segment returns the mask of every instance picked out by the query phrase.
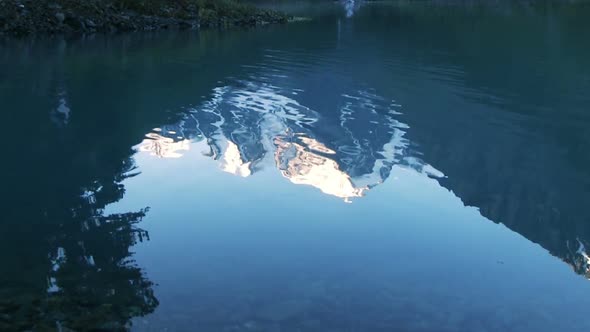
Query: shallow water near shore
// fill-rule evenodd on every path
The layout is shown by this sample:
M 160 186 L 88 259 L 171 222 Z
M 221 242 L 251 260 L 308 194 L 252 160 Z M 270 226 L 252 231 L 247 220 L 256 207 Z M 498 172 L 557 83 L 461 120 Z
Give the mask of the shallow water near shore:
M 533 4 L 405 2 L 292 2 L 268 4 L 312 20 L 249 30 L 138 33 L 77 39 L 0 40 L 0 97 L 7 149 L 2 167 L 5 178 L 0 238 L 0 330 L 275 331 L 583 331 L 590 329 L 590 213 L 585 204 L 590 201 L 590 43 L 590 7 L 586 2 Z

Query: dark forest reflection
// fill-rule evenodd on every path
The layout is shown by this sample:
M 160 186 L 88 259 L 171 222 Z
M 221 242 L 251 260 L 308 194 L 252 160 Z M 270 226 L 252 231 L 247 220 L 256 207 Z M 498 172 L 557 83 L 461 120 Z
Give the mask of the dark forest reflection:
M 61 47 L 49 49 L 53 54 L 42 60 L 37 57 L 38 46 L 19 44 L 23 63 L 11 74 L 12 82 L 2 81 L 1 100 L 11 111 L 2 114 L 4 121 L 11 123 L 28 123 L 34 128 L 24 133 L 16 125 L 5 126 L 4 133 L 7 137 L 18 138 L 19 144 L 9 144 L 4 151 L 14 159 L 3 162 L 4 186 L 2 217 L 0 227 L 0 331 L 104 330 L 113 331 L 128 329 L 131 317 L 152 313 L 159 303 L 153 293 L 151 282 L 134 262 L 130 248 L 137 243 L 149 239 L 148 234 L 140 228 L 139 223 L 149 209 L 117 214 L 107 214 L 103 212 L 106 205 L 119 201 L 126 193 L 122 181 L 137 174 L 132 157 L 133 150 L 124 141 L 124 133 L 119 130 L 106 135 L 101 128 L 115 119 L 112 114 L 85 104 L 84 93 L 76 88 L 76 78 L 66 77 L 69 70 L 66 42 L 61 40 Z M 4 50 L 3 57 L 11 55 Z
M 56 329 L 61 326 L 80 331 L 96 329 L 128 330 L 132 318 L 152 313 L 159 304 L 148 276 L 133 260 L 133 245 L 150 239 L 140 224 L 148 209 L 107 215 L 105 207 L 124 198 L 124 179 L 141 175 L 135 167 L 133 154 L 140 150 L 162 157 L 177 157 L 204 142 L 207 156 L 218 160 L 222 170 L 245 178 L 272 169 L 294 184 L 310 186 L 348 202 L 356 200 L 387 180 L 394 165 L 408 167 L 437 181 L 493 222 L 502 223 L 573 267 L 573 271 L 590 279 L 590 215 L 584 204 L 590 200 L 588 94 L 590 90 L 590 48 L 575 37 L 590 31 L 580 12 L 588 14 L 588 6 L 517 6 L 456 8 L 400 5 L 386 8 L 365 4 L 347 18 L 340 6 L 312 22 L 257 31 L 215 33 L 131 35 L 78 40 L 0 41 L 0 97 L 6 142 L 2 170 L 5 175 L 0 236 L 0 330 Z M 491 42 L 498 33 L 509 37 L 499 46 Z M 553 53 L 546 53 L 547 44 L 555 45 Z M 477 21 L 478 36 L 470 33 Z
M 103 210 L 106 205 L 120 200 L 124 194 L 123 180 L 133 175 L 134 168 L 130 148 L 123 154 L 117 154 L 107 145 L 90 150 L 86 144 L 78 145 L 80 138 L 70 128 L 58 126 L 46 112 L 46 119 L 36 123 L 45 125 L 46 133 L 43 137 L 28 135 L 28 145 L 37 160 L 29 166 L 18 165 L 17 169 L 9 169 L 11 176 L 5 186 L 12 189 L 9 195 L 3 197 L 3 217 L 0 226 L 0 247 L 2 266 L 0 277 L 0 330 L 51 330 L 65 327 L 79 331 L 99 329 L 122 330 L 129 324 L 130 318 L 152 312 L 158 304 L 152 290 L 152 284 L 133 261 L 130 249 L 137 242 L 149 239 L 148 234 L 137 227 L 147 210 L 105 216 Z M 75 117 L 68 125 L 76 126 Z M 79 128 L 88 133 L 91 128 Z

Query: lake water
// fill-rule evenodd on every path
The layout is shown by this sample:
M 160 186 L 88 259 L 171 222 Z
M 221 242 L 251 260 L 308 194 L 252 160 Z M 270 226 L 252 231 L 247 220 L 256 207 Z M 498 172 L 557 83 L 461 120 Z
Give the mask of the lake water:
M 313 20 L 244 31 L 167 32 L 88 37 L 80 39 L 46 38 L 0 41 L 0 103 L 4 137 L 2 213 L 0 224 L 0 330 L 5 331 L 315 331 L 589 331 L 590 325 L 590 72 L 590 7 L 586 2 L 492 3 L 403 2 L 379 3 L 289 2 L 271 4 Z

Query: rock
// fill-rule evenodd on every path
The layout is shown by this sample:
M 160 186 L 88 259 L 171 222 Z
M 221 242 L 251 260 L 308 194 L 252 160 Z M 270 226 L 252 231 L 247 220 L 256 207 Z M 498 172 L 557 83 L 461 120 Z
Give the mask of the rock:
M 192 20 L 193 21 L 187 20 L 181 20 L 176 24 L 182 29 L 194 29 L 197 25 L 198 24 L 196 21 Z
M 62 24 L 64 22 L 65 18 L 65 14 L 60 12 L 59 12 L 55 14 L 55 17 L 59 23 L 60 24 Z
M 69 16 L 63 21 L 64 27 L 65 30 L 70 29 L 73 31 L 84 31 L 86 28 L 85 24 L 83 20 L 79 18 L 71 16 Z
M 311 18 L 307 17 L 303 17 L 293 16 L 288 19 L 288 22 L 292 23 L 297 22 L 307 22 L 312 20 Z

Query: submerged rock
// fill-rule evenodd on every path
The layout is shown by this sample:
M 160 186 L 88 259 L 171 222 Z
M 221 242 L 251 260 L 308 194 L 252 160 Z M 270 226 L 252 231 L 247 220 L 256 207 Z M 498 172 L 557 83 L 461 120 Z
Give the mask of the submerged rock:
M 64 22 L 65 18 L 65 14 L 64 14 L 60 12 L 59 12 L 55 14 L 55 17 L 60 25 L 61 24 Z

